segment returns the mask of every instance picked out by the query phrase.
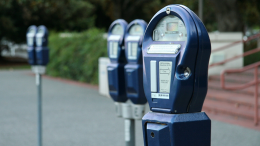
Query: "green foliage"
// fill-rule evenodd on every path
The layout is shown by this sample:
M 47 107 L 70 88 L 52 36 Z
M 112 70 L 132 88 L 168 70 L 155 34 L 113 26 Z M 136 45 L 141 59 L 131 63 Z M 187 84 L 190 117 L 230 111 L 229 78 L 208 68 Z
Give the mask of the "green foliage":
M 93 84 L 98 84 L 98 58 L 102 56 L 107 56 L 107 50 L 106 39 L 102 38 L 105 31 L 95 28 L 93 28 L 86 31 L 79 33 L 67 33 L 62 35 L 66 37 L 61 37 L 61 34 L 52 32 L 50 35 L 49 39 L 50 57 L 50 61 L 47 67 L 47 74 L 53 76 L 57 76 L 70 79 L 76 80 Z
M 256 62 L 260 61 L 259 55 L 260 57 L 260 52 L 258 52 L 253 54 L 252 54 L 244 57 L 244 66 L 246 66 Z M 254 40 L 250 41 L 244 44 L 244 52 L 246 52 L 254 49 L 257 48 L 257 40 Z

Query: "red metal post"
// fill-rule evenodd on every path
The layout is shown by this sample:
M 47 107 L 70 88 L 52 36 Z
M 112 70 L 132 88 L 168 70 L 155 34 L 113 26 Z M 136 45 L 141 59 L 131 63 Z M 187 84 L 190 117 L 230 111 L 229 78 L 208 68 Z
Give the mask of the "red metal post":
M 255 75 L 254 74 L 255 80 L 255 125 L 258 125 L 258 66 L 255 67 L 255 71 L 254 73 Z

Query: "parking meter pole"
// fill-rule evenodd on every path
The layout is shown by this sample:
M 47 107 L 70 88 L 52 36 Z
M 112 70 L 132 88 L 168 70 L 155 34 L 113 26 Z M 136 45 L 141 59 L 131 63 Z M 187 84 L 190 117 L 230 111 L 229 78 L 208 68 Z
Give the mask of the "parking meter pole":
M 38 91 L 38 146 L 42 146 L 42 94 L 41 87 L 42 89 L 41 80 L 41 75 L 40 73 L 36 73 L 36 84 Z
M 135 120 L 133 119 L 127 119 L 126 117 L 125 122 L 125 142 L 126 146 L 135 146 Z

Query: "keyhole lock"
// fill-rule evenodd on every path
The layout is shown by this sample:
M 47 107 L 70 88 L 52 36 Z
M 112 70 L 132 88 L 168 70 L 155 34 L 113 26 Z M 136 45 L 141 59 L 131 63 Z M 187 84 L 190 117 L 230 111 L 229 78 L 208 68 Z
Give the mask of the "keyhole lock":
M 155 136 L 153 132 L 151 132 L 151 137 L 154 138 L 154 136 Z
M 184 72 L 184 76 L 187 78 L 190 76 L 191 72 L 190 68 L 188 67 L 187 67 Z

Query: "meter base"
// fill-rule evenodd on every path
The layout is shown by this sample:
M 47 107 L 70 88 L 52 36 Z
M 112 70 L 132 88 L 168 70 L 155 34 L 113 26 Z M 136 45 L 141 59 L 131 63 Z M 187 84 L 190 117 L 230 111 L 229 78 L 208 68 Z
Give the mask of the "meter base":
M 46 66 L 37 65 L 33 65 L 32 67 L 32 71 L 36 74 L 44 74 L 46 71 Z
M 167 114 L 163 113 L 149 112 L 144 116 L 142 120 L 143 130 L 144 146 L 191 146 L 189 145 L 196 146 L 210 146 L 211 142 L 211 121 L 205 112 L 192 113 L 176 114 Z

